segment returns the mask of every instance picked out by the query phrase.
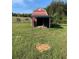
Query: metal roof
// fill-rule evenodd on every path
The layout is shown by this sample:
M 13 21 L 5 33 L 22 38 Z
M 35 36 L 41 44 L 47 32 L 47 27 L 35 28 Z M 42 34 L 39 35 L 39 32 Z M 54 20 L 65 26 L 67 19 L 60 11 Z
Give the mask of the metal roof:
M 36 9 L 32 14 L 32 16 L 48 16 L 48 15 L 45 9 L 39 8 L 40 9 Z

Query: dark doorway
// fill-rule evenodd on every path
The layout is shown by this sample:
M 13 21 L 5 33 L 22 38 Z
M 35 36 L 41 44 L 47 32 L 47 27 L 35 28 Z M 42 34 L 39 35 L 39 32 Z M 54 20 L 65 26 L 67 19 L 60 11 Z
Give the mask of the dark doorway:
M 49 17 L 36 17 L 37 21 L 37 26 L 42 26 L 49 27 Z

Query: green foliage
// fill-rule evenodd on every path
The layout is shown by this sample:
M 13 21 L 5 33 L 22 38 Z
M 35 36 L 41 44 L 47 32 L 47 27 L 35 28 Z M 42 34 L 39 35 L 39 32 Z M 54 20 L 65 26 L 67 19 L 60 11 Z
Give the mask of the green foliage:
M 19 17 L 13 16 L 12 19 L 12 23 L 27 23 L 31 22 L 31 18 L 29 17 Z
M 17 18 L 17 22 L 20 23 L 21 21 L 21 19 L 19 18 Z
M 31 14 L 22 14 L 16 13 L 12 13 L 12 16 L 21 17 L 31 17 Z
M 67 18 L 66 20 L 67 16 L 67 4 L 66 4 L 62 2 L 52 2 L 46 9 L 49 15 L 50 16 L 51 16 L 54 23 L 67 23 Z

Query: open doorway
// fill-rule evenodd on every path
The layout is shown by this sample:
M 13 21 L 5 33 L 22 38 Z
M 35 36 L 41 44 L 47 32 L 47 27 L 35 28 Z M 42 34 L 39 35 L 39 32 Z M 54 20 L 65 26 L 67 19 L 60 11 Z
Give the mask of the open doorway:
M 37 21 L 36 26 L 42 26 L 49 27 L 49 17 L 36 17 Z

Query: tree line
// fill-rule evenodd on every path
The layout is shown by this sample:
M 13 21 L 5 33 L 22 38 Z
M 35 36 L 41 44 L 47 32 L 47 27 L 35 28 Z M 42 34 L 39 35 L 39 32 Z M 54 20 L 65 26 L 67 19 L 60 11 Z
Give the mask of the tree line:
M 31 17 L 31 14 L 26 14 L 14 13 L 12 11 L 12 16 L 21 17 Z

